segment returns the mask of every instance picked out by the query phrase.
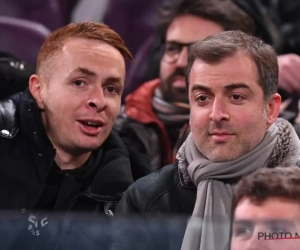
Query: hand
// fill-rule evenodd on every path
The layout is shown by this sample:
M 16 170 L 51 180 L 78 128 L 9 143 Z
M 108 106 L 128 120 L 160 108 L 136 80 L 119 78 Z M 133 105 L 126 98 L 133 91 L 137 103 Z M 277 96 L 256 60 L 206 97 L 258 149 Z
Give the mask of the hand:
M 295 54 L 283 54 L 285 55 L 281 55 L 277 56 L 278 60 L 279 68 L 279 88 L 280 88 L 286 91 L 286 92 L 300 95 L 300 56 L 299 56 Z

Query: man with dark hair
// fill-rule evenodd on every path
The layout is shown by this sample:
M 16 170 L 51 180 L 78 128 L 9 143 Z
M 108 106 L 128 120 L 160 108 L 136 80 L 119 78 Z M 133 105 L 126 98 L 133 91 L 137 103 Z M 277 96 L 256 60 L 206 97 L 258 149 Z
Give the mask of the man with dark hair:
M 0 147 L 1 151 L 0 162 L 0 181 L 1 185 L 0 198 L 0 210 L 18 211 L 29 218 L 36 211 L 96 211 L 103 214 L 112 215 L 115 208 L 123 193 L 133 181 L 127 151 L 121 140 L 112 130 L 113 124 L 120 110 L 121 98 L 125 76 L 125 59 L 132 59 L 131 54 L 118 34 L 103 24 L 88 22 L 75 24 L 70 24 L 55 31 L 46 39 L 40 50 L 37 63 L 37 73 L 30 77 L 28 89 L 22 93 L 18 93 L 6 99 L 0 99 Z
M 159 34 L 162 43 L 161 45 L 163 54 L 160 63 L 160 78 L 143 84 L 133 93 L 126 98 L 126 102 L 123 113 L 118 121 L 122 124 L 120 134 L 130 152 L 133 165 L 140 165 L 133 173 L 136 179 L 164 166 L 173 162 L 178 148 L 186 138 L 189 132 L 189 112 L 188 95 L 185 84 L 184 77 L 184 69 L 187 63 L 187 56 L 190 45 L 210 35 L 226 30 L 240 30 L 250 33 L 253 31 L 253 24 L 248 16 L 230 1 L 208 0 L 202 0 L 198 1 L 190 0 L 171 1 L 162 12 L 161 21 L 159 27 Z
M 292 239 L 300 236 L 300 169 L 297 167 L 283 168 L 285 167 L 277 167 L 273 169 L 262 169 L 242 178 L 238 183 L 234 190 L 233 209 L 234 218 L 232 231 L 231 250 L 248 250 L 252 249 L 259 250 L 295 250 L 299 249 L 299 239 Z
M 152 215 L 157 213 L 178 214 L 187 214 L 209 220 L 214 220 L 220 217 L 230 220 L 231 212 L 232 188 L 241 177 L 261 168 L 279 165 L 288 166 L 300 165 L 300 145 L 299 140 L 291 124 L 278 117 L 281 98 L 277 92 L 278 74 L 277 57 L 272 47 L 264 43 L 260 39 L 247 35 L 240 31 L 229 31 L 216 34 L 196 43 L 190 47 L 185 75 L 187 84 L 190 107 L 190 120 L 191 132 L 177 153 L 177 160 L 174 164 L 167 166 L 156 172 L 138 180 L 127 190 L 120 203 L 117 211 L 122 214 L 135 213 L 144 213 Z M 229 242 L 229 235 L 230 229 L 228 224 L 224 230 L 211 224 L 204 224 L 199 230 L 194 231 L 193 226 L 189 224 L 185 236 L 182 249 L 223 249 Z

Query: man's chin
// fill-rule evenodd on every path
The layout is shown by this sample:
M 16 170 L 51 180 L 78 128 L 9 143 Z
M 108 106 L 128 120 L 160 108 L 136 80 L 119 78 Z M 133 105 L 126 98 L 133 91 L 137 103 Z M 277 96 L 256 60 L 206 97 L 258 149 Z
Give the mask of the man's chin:
M 234 154 L 231 152 L 224 153 L 226 152 L 219 153 L 215 153 L 211 152 L 207 154 L 206 158 L 211 161 L 217 163 L 229 162 L 237 159 L 243 155 L 237 153 L 235 154 Z
M 169 103 L 174 103 L 174 104 L 178 103 L 189 104 L 188 95 L 188 93 L 184 94 L 182 92 L 178 93 L 179 92 L 172 90 L 174 91 L 162 92 L 162 96 L 165 101 Z
M 171 98 L 173 103 L 184 103 L 188 104 L 189 103 L 188 96 L 188 91 L 187 93 L 186 89 L 173 89 L 172 93 L 171 94 Z
M 185 99 L 177 98 L 173 98 L 175 99 L 171 99 L 173 100 L 169 102 L 179 107 L 185 108 L 189 108 L 189 101 Z

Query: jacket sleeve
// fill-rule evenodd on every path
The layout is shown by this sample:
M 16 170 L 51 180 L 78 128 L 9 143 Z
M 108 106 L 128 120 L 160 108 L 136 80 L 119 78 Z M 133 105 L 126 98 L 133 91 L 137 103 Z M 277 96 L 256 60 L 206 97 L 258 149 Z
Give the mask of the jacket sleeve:
M 117 209 L 116 210 L 116 215 L 122 215 L 138 214 L 142 212 L 143 212 L 144 208 L 142 207 L 141 206 L 141 202 L 139 205 L 140 196 L 141 196 L 138 191 L 135 184 L 134 184 L 129 187 L 129 188 L 124 194 L 121 200 L 118 205 Z
M 160 172 L 163 170 L 161 169 L 150 174 L 138 180 L 130 186 L 124 194 L 118 206 L 116 211 L 116 215 L 121 214 L 119 215 L 140 214 L 148 214 L 152 212 L 152 208 L 154 204 L 156 204 L 161 193 L 164 193 L 165 189 L 166 183 L 161 184 Z
M 153 200 L 151 187 L 148 188 L 148 195 L 150 192 L 150 196 L 146 195 L 145 190 L 145 185 L 142 185 L 134 183 L 125 193 L 118 206 L 113 220 L 112 246 L 109 250 L 157 249 L 170 249 L 168 245 L 169 243 L 169 239 L 164 231 L 162 226 L 161 233 L 153 229 L 153 222 L 156 226 L 157 221 L 153 220 L 153 217 L 149 216 L 151 205 L 149 206 Z M 148 179 L 143 181 L 147 183 Z M 136 182 L 144 179 L 142 178 Z
M 118 205 L 112 225 L 113 228 L 112 233 L 112 247 L 108 250 L 121 250 L 144 249 L 149 249 L 145 248 L 146 242 L 142 235 L 145 237 L 146 233 L 143 232 L 148 228 L 145 224 L 141 223 L 144 217 L 142 213 L 145 209 L 140 199 L 142 191 L 139 185 L 136 185 L 139 180 L 131 185 L 125 193 L 122 198 Z M 138 247 L 137 244 L 142 244 L 142 246 Z

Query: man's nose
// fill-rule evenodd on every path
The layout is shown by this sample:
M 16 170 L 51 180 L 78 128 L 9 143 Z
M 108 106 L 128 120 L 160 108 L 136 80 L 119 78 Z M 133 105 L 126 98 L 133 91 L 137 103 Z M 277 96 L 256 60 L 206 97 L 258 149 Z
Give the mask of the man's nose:
M 102 88 L 100 88 L 96 90 L 89 96 L 89 98 L 87 102 L 88 107 L 94 109 L 98 111 L 100 111 L 106 108 L 107 104 L 106 96 L 105 95 Z
M 222 101 L 215 98 L 215 99 L 212 105 L 211 111 L 209 115 L 210 120 L 215 122 L 219 122 L 223 120 L 229 120 L 229 115 L 227 111 L 226 110 L 226 105 Z
M 188 47 L 184 46 L 180 52 L 178 56 L 178 58 L 176 62 L 176 66 L 179 68 L 185 68 L 187 64 L 188 56 Z

